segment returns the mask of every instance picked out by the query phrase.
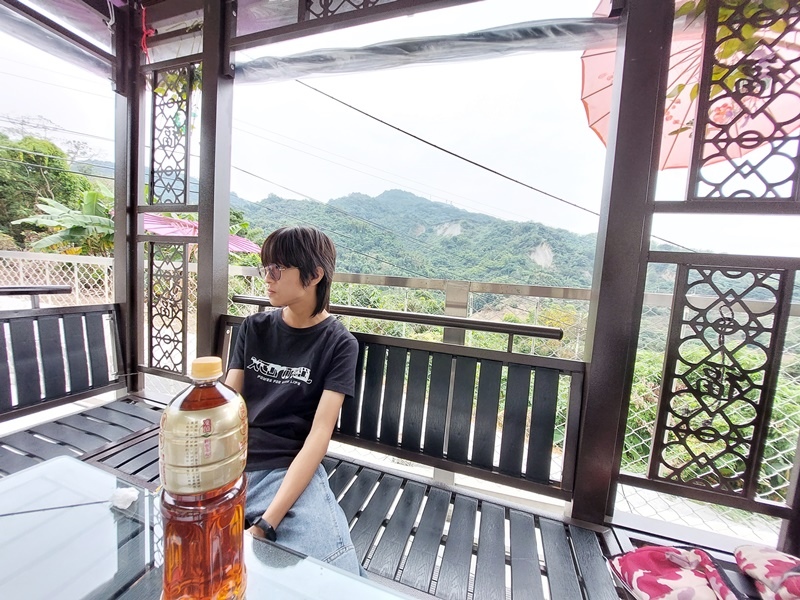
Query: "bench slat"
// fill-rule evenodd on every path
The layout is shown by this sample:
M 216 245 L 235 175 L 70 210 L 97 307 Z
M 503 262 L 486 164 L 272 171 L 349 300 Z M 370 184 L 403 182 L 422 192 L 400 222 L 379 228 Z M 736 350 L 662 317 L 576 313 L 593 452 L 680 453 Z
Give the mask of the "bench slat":
M 536 368 L 534 379 L 534 391 L 531 415 L 526 468 L 527 479 L 549 483 L 558 397 L 559 372 L 554 369 Z
M 499 465 L 500 471 L 516 476 L 521 474 L 522 461 L 527 415 L 528 401 L 530 397 L 531 368 L 526 366 L 511 364 L 508 368 L 506 393 Z
M 399 430 L 402 401 L 408 353 L 405 349 L 397 347 L 390 347 L 388 351 L 384 397 L 380 438 L 382 442 L 393 446 L 399 444 Z
M 327 456 L 325 456 L 322 461 L 322 465 L 328 475 L 329 476 L 341 461 L 335 459 Z
M 38 362 L 37 349 L 34 334 L 33 318 L 24 319 L 15 319 L 9 323 L 12 352 L 15 373 L 18 407 L 30 406 L 39 403 L 41 399 L 41 392 L 39 375 L 40 369 Z
M 429 353 L 423 351 L 413 350 L 410 353 L 408 373 L 408 379 L 402 437 L 402 448 L 415 451 L 420 451 L 422 436 L 422 427 L 424 407 L 428 377 Z
M 156 598 L 160 598 L 163 588 L 163 575 L 162 566 L 145 572 L 125 593 L 117 597 L 117 600 L 152 600 Z
M 68 314 L 64 316 L 63 321 L 64 335 L 67 352 L 67 357 L 70 379 L 70 386 L 72 390 L 84 390 L 89 388 L 88 363 L 88 358 L 85 347 L 83 320 L 82 314 Z
M 6 346 L 5 331 L 4 323 L 0 321 L 0 365 L 4 365 L 0 370 L 0 415 L 12 409 L 11 399 L 10 370 L 4 366 L 8 364 L 8 354 Z
M 478 395 L 476 409 L 474 439 L 473 443 L 472 462 L 477 466 L 491 469 L 493 467 L 494 453 L 497 431 L 497 421 L 502 370 L 502 364 L 497 361 L 483 360 L 480 364 L 480 372 L 478 386 Z
M 102 437 L 111 442 L 116 441 L 130 434 L 130 431 L 120 426 L 105 422 L 100 422 L 89 418 L 82 413 L 59 418 L 56 422 L 65 424 L 85 432 L 94 434 Z
M 503 508 L 497 505 L 483 502 L 481 508 L 480 534 L 477 555 L 474 590 L 474 597 L 483 600 L 506 600 L 505 552 L 505 512 Z M 518 598 L 515 594 L 511 598 Z
M 540 527 L 548 581 L 552 598 L 583 598 L 578 578 L 576 573 L 564 524 L 540 517 Z
M 109 370 L 106 352 L 106 337 L 103 322 L 103 315 L 99 312 L 86 313 L 86 331 L 89 350 L 91 368 L 92 384 L 93 388 L 103 387 L 109 383 Z
M 569 530 L 575 552 L 576 561 L 579 566 L 589 600 L 617 600 L 618 596 L 613 579 L 603 557 L 603 553 L 596 533 L 584 528 L 570 525 Z
M 376 470 L 364 468 L 360 471 L 356 479 L 339 502 L 340 506 L 344 512 L 349 524 L 356 515 L 358 511 L 364 504 L 367 498 L 377 482 L 380 474 Z
M 99 462 L 116 469 L 124 470 L 123 465 L 150 449 L 157 446 L 158 440 L 157 432 L 154 432 L 133 444 L 100 459 Z
M 162 409 L 149 408 L 145 405 L 139 402 L 133 402 L 122 400 L 118 400 L 104 406 L 108 409 L 127 414 L 144 420 L 152 424 L 159 424 L 162 412 Z
M 511 582 L 512 598 L 523 600 L 544 600 L 543 585 L 538 556 L 535 527 L 535 520 L 533 515 L 514 510 L 509 510 L 509 524 L 511 557 Z
M 110 579 L 87 595 L 83 600 L 105 600 L 109 598 L 119 598 L 120 591 L 127 590 L 145 574 L 146 569 L 141 558 L 147 555 L 148 534 L 141 532 L 126 541 L 118 548 L 116 558 L 118 565 L 124 568 L 118 568 Z M 122 532 L 118 532 L 118 540 L 123 536 Z M 158 597 L 159 593 L 152 597 Z
M 44 381 L 45 399 L 51 399 L 63 397 L 66 393 L 65 366 L 61 342 L 60 321 L 59 316 L 44 316 L 38 319 L 38 327 L 42 361 L 42 374 Z
M 426 504 L 403 570 L 400 581 L 422 591 L 428 591 L 442 537 L 445 521 L 450 503 L 451 493 L 444 490 L 435 488 L 429 490 Z
M 451 354 L 433 353 L 432 358 L 425 430 L 424 441 L 424 450 L 426 455 L 441 458 L 444 454 L 444 437 L 446 426 L 453 358 Z
M 151 422 L 105 406 L 101 406 L 86 410 L 83 414 L 124 428 L 130 432 L 136 432 L 151 426 Z
M 159 456 L 157 442 L 156 445 L 139 454 L 119 467 L 120 470 L 130 475 L 137 475 L 144 469 L 154 464 L 155 464 L 157 468 Z M 149 477 L 142 477 L 149 480 Z
M 66 455 L 75 457 L 78 453 L 66 446 L 46 441 L 39 438 L 26 431 L 20 431 L 1 438 L 0 443 L 21 451 L 43 460 L 54 458 Z
M 0 471 L 2 471 L 9 475 L 35 465 L 41 462 L 29 456 L 18 454 L 0 446 Z
M 160 482 L 160 477 L 159 464 L 158 460 L 156 460 L 137 472 L 135 476 L 157 486 Z
M 450 600 L 465 600 L 467 596 L 474 538 L 476 517 L 478 506 L 477 500 L 463 496 L 457 495 L 455 499 L 454 506 L 436 588 L 436 596 Z
M 407 482 L 401 496 L 377 546 L 367 570 L 390 579 L 394 579 L 422 502 L 425 491 L 425 486 L 414 482 Z
M 477 360 L 469 357 L 456 357 L 455 373 L 447 455 L 448 459 L 463 463 L 467 462 L 470 434 L 470 427 L 474 397 Z
M 371 344 L 368 349 L 364 381 L 364 390 L 361 408 L 361 424 L 359 433 L 362 438 L 374 441 L 378 439 L 378 430 L 384 374 L 386 355 L 386 346 L 378 344 Z
M 42 423 L 28 430 L 34 433 L 39 434 L 51 439 L 68 444 L 75 447 L 84 452 L 88 452 L 96 449 L 106 444 L 108 441 L 101 437 L 81 431 L 60 423 L 53 422 L 49 423 Z
M 359 402 L 363 395 L 363 385 L 361 376 L 357 376 L 354 397 L 347 396 L 344 401 L 340 413 L 340 419 L 339 430 L 344 434 L 351 436 L 357 435 L 357 423 L 359 411 Z M 364 363 L 365 345 L 359 344 L 358 356 L 356 366 L 356 373 L 360 375 L 363 371 Z
M 347 485 L 353 478 L 358 470 L 358 466 L 351 463 L 341 463 L 329 478 L 329 484 L 334 495 L 338 498 Z
M 376 490 L 351 531 L 351 536 L 360 564 L 363 562 L 377 534 L 378 530 L 383 523 L 390 508 L 399 491 L 402 480 L 398 477 L 384 474 Z

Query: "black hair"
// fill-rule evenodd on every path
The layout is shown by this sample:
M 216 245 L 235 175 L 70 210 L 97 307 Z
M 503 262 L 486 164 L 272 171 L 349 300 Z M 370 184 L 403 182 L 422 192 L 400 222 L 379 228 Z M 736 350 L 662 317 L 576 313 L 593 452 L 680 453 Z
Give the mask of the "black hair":
M 329 308 L 331 286 L 335 268 L 336 250 L 332 240 L 325 234 L 316 228 L 304 226 L 281 227 L 272 232 L 263 243 L 261 250 L 261 260 L 263 265 L 274 264 L 281 266 L 299 268 L 301 283 L 307 287 L 317 275 L 317 269 L 322 267 L 323 275 L 317 286 L 316 293 L 317 300 L 312 317 Z

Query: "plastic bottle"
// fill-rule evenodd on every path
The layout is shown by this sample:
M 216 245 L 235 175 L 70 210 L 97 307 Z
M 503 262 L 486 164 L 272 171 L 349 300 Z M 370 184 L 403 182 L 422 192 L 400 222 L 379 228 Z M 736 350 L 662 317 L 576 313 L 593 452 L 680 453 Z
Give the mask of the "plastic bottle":
M 159 441 L 159 463 L 162 488 L 160 502 L 163 525 L 164 564 L 162 600 L 241 600 L 245 597 L 246 580 L 243 551 L 245 484 L 243 473 L 247 452 L 247 416 L 245 402 L 238 393 L 217 380 L 223 375 L 219 357 L 202 357 L 194 360 L 191 369 L 192 385 L 174 398 L 162 414 Z

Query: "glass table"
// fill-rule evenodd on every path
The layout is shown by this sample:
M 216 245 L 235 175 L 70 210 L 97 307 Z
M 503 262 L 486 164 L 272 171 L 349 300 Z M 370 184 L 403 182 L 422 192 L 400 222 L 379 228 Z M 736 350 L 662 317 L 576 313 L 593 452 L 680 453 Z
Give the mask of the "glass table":
M 156 497 L 150 492 L 118 479 L 112 474 L 71 457 L 57 457 L 0 480 L 0 598 L 25 598 L 29 600 L 59 600 L 154 599 L 159 597 L 161 588 L 161 526 Z M 244 533 L 248 599 L 309 599 L 386 600 L 408 597 L 375 583 Z M 114 507 L 110 501 L 117 488 L 135 488 L 138 498 L 127 508 Z

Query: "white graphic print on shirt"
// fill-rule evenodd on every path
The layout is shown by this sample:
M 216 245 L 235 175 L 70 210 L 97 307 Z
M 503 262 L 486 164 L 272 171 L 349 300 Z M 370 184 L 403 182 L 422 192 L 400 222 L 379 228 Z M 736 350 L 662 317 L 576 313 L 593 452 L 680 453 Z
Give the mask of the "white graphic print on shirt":
M 293 383 L 298 386 L 301 382 L 309 384 L 313 381 L 310 378 L 310 370 L 306 367 L 288 367 L 273 363 L 266 362 L 255 357 L 251 357 L 251 364 L 246 368 L 255 371 L 259 379 L 272 383 Z

